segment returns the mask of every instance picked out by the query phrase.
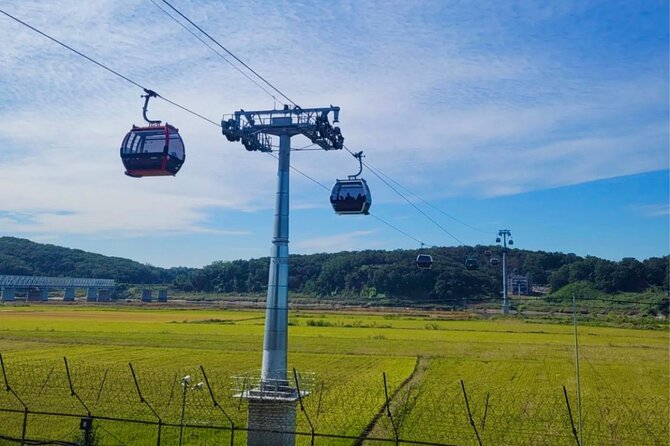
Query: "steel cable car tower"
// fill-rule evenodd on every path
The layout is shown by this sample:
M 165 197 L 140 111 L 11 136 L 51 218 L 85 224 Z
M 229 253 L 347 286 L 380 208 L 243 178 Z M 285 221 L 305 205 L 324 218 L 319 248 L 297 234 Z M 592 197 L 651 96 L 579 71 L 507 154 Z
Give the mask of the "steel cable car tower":
M 506 246 L 515 244 L 511 238 L 512 236 L 510 230 L 506 229 L 500 229 L 496 241 L 497 243 L 501 243 L 501 236 L 502 238 L 503 249 L 502 252 L 502 263 L 503 285 L 503 314 L 508 316 L 509 312 L 508 284 L 506 255 L 508 247 Z
M 249 400 L 249 427 L 253 429 L 264 429 L 276 432 L 249 431 L 247 445 L 280 444 L 285 445 L 294 443 L 293 434 L 279 433 L 275 431 L 295 432 L 296 402 L 299 396 L 297 390 L 290 387 L 287 377 L 288 303 L 289 184 L 291 137 L 301 134 L 325 150 L 342 150 L 344 140 L 338 127 L 331 125 L 328 114 L 333 113 L 333 123 L 339 123 L 339 107 L 313 108 L 307 109 L 285 106 L 279 110 L 248 111 L 242 110 L 235 112 L 233 116 L 221 121 L 222 133 L 231 142 L 240 141 L 248 151 L 272 152 L 270 136 L 279 136 L 278 178 L 267 294 L 262 366 L 259 386 L 240 395 Z

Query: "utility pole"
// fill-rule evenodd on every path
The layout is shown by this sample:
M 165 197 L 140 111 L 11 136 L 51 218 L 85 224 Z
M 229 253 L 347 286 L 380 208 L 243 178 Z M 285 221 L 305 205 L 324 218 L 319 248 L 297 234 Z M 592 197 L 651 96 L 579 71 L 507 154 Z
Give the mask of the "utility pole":
M 512 236 L 510 230 L 506 229 L 502 229 L 498 231 L 498 236 L 496 239 L 497 244 L 502 242 L 503 247 L 502 260 L 503 290 L 503 314 L 508 316 L 509 312 L 508 283 L 506 258 L 507 248 L 508 244 L 513 246 L 513 241 L 511 238 Z
M 338 127 L 331 125 L 328 114 L 333 114 L 333 124 L 339 122 L 339 107 L 312 108 L 307 109 L 285 106 L 282 110 L 238 111 L 227 120 L 225 116 L 221 123 L 223 135 L 231 142 L 240 141 L 248 151 L 272 152 L 271 136 L 279 137 L 278 174 L 273 233 L 268 283 L 262 365 L 259 385 L 239 395 L 249 400 L 247 446 L 274 445 L 291 446 L 295 443 L 294 433 L 296 426 L 296 403 L 299 398 L 298 391 L 289 384 L 287 373 L 288 321 L 289 191 L 290 155 L 291 137 L 302 134 L 324 150 L 342 149 L 344 140 Z

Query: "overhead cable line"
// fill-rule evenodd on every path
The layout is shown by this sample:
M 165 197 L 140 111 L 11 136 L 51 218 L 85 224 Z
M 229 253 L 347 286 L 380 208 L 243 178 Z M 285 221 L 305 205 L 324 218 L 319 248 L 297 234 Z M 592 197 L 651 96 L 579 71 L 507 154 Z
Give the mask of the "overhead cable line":
M 444 232 L 462 245 L 466 245 L 464 242 L 450 232 L 416 205 L 415 203 L 410 200 L 396 188 L 385 179 L 373 169 L 367 163 L 363 162 L 361 163 L 366 167 L 385 184 L 390 188 L 397 194 L 413 207 L 426 218 L 434 224 L 440 229 Z M 342 146 L 354 157 L 354 153 L 346 145 Z
M 367 214 L 388 226 L 400 233 L 410 238 L 418 243 L 422 246 L 427 245 L 427 244 L 420 240 L 416 238 L 386 221 L 374 214 L 371 213 Z
M 53 37 L 14 16 L 1 9 L 1 13 L 22 25 L 41 35 L 124 80 L 145 91 L 150 91 L 146 87 L 126 76 Z M 240 63 L 279 94 L 296 107 L 300 107 L 298 105 L 268 81 L 236 56 L 168 2 L 163 0 L 167 5 Z M 152 0 L 153 4 L 183 27 L 209 48 L 234 67 L 256 85 L 282 104 L 277 98 L 243 72 L 194 33 L 187 28 Z M 216 126 L 221 127 L 220 123 L 214 121 L 155 92 L 156 97 L 160 98 L 174 106 Z M 420 212 L 450 236 L 464 245 L 459 239 L 450 233 L 421 210 L 374 171 L 367 164 L 366 166 L 386 184 Z M 406 236 L 424 245 L 421 241 L 396 227 L 377 216 L 373 214 L 373 217 Z M 328 190 L 330 189 L 291 165 L 294 170 Z M 309 150 L 308 146 L 300 150 Z M 345 147 L 348 152 L 354 155 L 349 149 Z
M 227 58 L 214 48 L 198 35 L 163 8 L 154 0 L 149 1 L 184 29 L 192 35 L 208 48 L 241 74 L 271 97 L 275 101 L 283 105 L 285 104 L 264 87 Z
M 298 105 L 266 79 L 239 58 L 181 12 L 166 0 L 161 0 L 180 16 L 206 36 L 219 47 L 241 64 L 265 83 L 271 88 L 295 106 L 299 107 Z M 424 216 L 448 235 L 457 241 L 462 245 L 466 244 L 446 229 L 417 206 L 387 181 L 379 174 L 372 169 L 367 163 L 362 163 L 367 167 L 383 182 L 412 206 Z M 208 47 L 220 55 L 218 52 L 189 30 L 197 38 Z M 183 27 L 184 25 L 171 15 L 167 14 Z M 463 224 L 468 225 L 441 211 L 446 215 Z M 355 155 L 345 145 L 344 147 L 350 154 Z M 154 0 L 150 0 L 153 4 L 157 6 Z M 270 94 L 271 97 L 276 100 L 275 96 Z M 261 88 L 268 93 L 263 87 L 259 86 Z M 411 193 L 419 198 L 416 194 Z M 254 84 L 259 85 L 255 81 Z M 231 62 L 224 58 L 229 63 Z
M 166 0 L 162 1 L 180 16 L 206 36 L 229 55 L 260 79 L 272 89 L 289 102 L 296 107 L 300 108 L 297 104 L 276 87 L 234 54 L 215 39 L 181 12 Z
M 213 42 L 255 75 L 288 101 L 295 106 L 300 107 L 272 84 L 240 59 L 181 12 L 166 0 L 162 1 L 180 16 L 206 36 Z M 187 28 L 173 16 L 158 5 L 154 0 L 149 0 L 156 6 L 205 45 L 247 77 L 251 81 L 274 99 L 283 104 L 273 95 L 243 72 L 201 38 Z M 405 232 L 379 217 L 371 214 L 376 219 L 402 234 L 423 245 L 425 244 L 420 240 Z M 328 187 L 291 165 L 290 167 L 297 172 L 323 188 L 330 191 Z M 302 148 L 296 150 L 309 150 L 311 144 Z M 463 244 L 465 244 L 451 234 L 450 235 Z M 444 228 L 442 229 L 449 234 Z
M 473 226 L 447 213 L 441 209 L 424 199 L 416 193 L 392 178 L 388 175 L 383 172 L 378 168 L 375 168 L 377 172 L 395 184 L 409 193 L 428 206 L 432 208 L 436 211 L 455 221 L 460 224 L 480 233 L 491 234 L 491 231 L 486 231 Z M 374 167 L 369 164 L 368 163 L 369 168 Z
M 26 27 L 56 43 L 76 54 L 128 82 L 146 91 L 150 90 L 137 82 L 92 58 L 70 46 L 51 36 L 12 15 L 1 9 L 0 12 L 1 13 Z M 219 128 L 221 124 L 211 120 L 171 100 L 156 93 L 156 97 L 160 98 L 172 105 L 177 107 L 191 114 L 215 125 Z

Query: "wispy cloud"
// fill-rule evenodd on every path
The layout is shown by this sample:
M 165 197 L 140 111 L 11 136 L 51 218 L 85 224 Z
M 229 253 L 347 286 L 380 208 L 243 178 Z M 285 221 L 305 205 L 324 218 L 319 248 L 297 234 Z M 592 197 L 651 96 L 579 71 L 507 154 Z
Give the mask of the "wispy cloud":
M 352 232 L 301 240 L 293 244 L 298 252 L 309 253 L 328 252 L 336 251 L 357 250 L 361 249 L 361 239 L 366 238 L 373 234 L 376 231 L 354 231 Z
M 638 31 L 604 42 L 584 40 L 585 29 L 561 26 L 589 8 L 581 2 L 564 2 L 550 7 L 524 1 L 513 7 L 501 2 L 483 2 L 477 6 L 438 1 L 380 3 L 364 1 L 321 2 L 284 0 L 275 2 L 249 1 L 242 7 L 211 2 L 180 2 L 180 8 L 303 106 L 341 105 L 342 130 L 351 149 L 365 149 L 368 162 L 430 198 L 505 195 L 666 168 L 668 163 L 667 49 L 651 44 L 632 47 Z M 240 144 L 227 142 L 218 128 L 160 101 L 151 102 L 150 115 L 178 125 L 187 144 L 187 162 L 177 178 L 132 180 L 123 176 L 117 147 L 132 123 L 141 121 L 140 90 L 2 16 L 0 30 L 6 36 L 0 56 L 0 210 L 30 215 L 29 221 L 5 217 L 6 229 L 33 233 L 99 233 L 132 234 L 219 231 L 234 234 L 245 228 L 210 228 L 207 223 L 210 212 L 246 212 L 273 207 L 277 163 L 267 155 L 246 152 Z M 273 107 L 274 102 L 147 1 L 17 1 L 6 9 L 157 92 L 216 121 L 222 115 L 236 110 Z M 356 171 L 356 163 L 347 153 L 293 153 L 292 163 L 325 185 Z M 322 189 L 293 172 L 298 208 L 308 208 L 325 201 Z M 302 250 L 356 248 L 356 233 L 302 242 Z M 376 204 L 399 199 L 368 173 Z M 635 14 L 635 8 L 629 4 L 621 14 Z M 667 36 L 667 29 L 653 31 Z
M 661 204 L 652 204 L 632 206 L 632 210 L 640 214 L 650 218 L 659 217 L 666 217 L 670 216 L 670 204 L 666 203 Z

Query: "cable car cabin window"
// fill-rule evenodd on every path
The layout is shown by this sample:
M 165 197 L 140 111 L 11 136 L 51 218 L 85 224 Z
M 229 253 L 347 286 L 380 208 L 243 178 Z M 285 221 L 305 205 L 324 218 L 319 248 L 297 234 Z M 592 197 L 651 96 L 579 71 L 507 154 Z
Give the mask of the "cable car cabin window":
M 142 145 L 142 153 L 163 153 L 165 148 L 165 143 L 166 143 L 164 130 L 144 134 L 144 141 Z
M 141 139 L 137 134 L 130 132 L 132 133 L 128 133 L 123 143 L 122 150 L 122 154 L 131 154 L 136 153 Z
M 141 143 L 142 145 L 142 137 L 136 134 L 132 134 L 133 139 L 131 149 L 131 153 L 138 153 L 140 149 Z
M 177 133 L 172 130 L 170 130 L 168 150 L 169 155 L 174 157 L 182 161 L 183 161 L 185 156 L 184 151 L 184 147 L 183 142 L 181 138 L 178 133 Z

